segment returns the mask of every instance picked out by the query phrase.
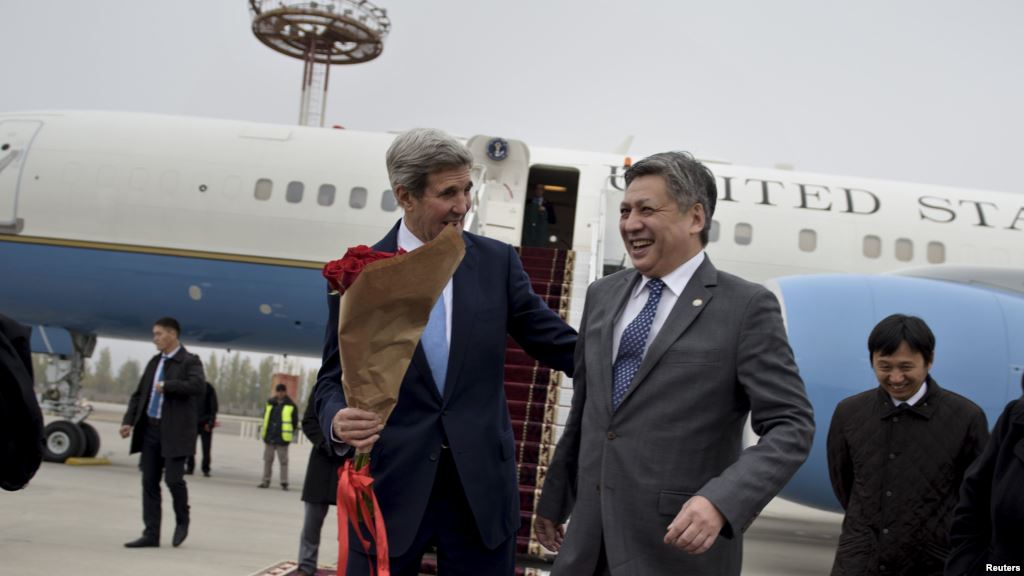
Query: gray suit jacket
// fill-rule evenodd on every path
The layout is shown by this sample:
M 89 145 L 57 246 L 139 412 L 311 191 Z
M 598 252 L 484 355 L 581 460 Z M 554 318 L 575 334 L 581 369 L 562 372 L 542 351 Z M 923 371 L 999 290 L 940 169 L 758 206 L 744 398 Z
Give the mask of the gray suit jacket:
M 603 539 L 609 566 L 614 576 L 699 575 L 739 575 L 742 561 L 742 533 L 796 471 L 809 453 L 814 429 L 812 410 L 787 340 L 777 299 L 764 287 L 716 270 L 706 258 L 686 287 L 645 356 L 631 388 L 616 411 L 611 411 L 613 327 L 640 275 L 634 270 L 624 270 L 589 286 L 577 348 L 572 409 L 544 483 L 538 513 L 559 523 L 573 514 L 553 575 L 593 575 Z M 666 528 L 692 495 L 705 496 L 720 510 L 727 522 L 712 549 L 695 557 L 662 543 Z M 743 432 L 748 412 L 759 442 L 743 451 Z

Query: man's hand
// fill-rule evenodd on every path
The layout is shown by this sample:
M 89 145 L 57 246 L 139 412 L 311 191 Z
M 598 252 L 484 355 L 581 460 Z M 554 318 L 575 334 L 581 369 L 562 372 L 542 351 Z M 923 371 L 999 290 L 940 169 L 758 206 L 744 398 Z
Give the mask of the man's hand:
M 339 439 L 345 443 L 357 449 L 366 449 L 372 446 L 379 438 L 379 433 L 384 427 L 379 417 L 372 412 L 350 407 L 346 407 L 336 413 L 332 421 L 332 428 L 335 438 Z
M 164 381 L 161 381 L 157 382 L 156 387 L 157 391 L 163 393 L 164 389 Z
M 707 551 L 713 545 L 725 523 L 724 517 L 708 499 L 702 496 L 694 496 L 685 503 L 673 521 L 668 527 L 664 542 L 681 549 L 690 554 L 701 554 Z
M 565 529 L 564 525 L 557 525 L 550 519 L 537 515 L 535 519 L 535 533 L 540 544 L 549 550 L 554 552 L 558 552 L 564 539 Z
M 122 425 L 119 430 L 119 433 L 122 438 L 128 438 L 131 432 L 132 426 L 130 425 Z

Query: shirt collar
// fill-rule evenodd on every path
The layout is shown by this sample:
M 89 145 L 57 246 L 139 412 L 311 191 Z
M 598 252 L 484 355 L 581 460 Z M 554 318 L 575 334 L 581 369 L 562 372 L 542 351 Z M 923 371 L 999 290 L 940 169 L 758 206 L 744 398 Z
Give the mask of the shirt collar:
M 928 388 L 928 384 L 926 380 L 916 393 L 911 397 L 905 401 L 897 400 L 890 395 L 890 399 L 892 400 L 894 406 L 899 407 L 899 405 L 905 403 L 911 406 L 915 406 L 924 396 L 927 392 Z
M 163 358 L 172 358 L 178 353 L 181 348 L 180 344 L 179 346 L 174 349 L 174 350 L 167 354 L 165 354 L 161 353 Z
M 397 242 L 399 248 L 403 249 L 407 252 L 411 252 L 416 249 L 424 245 L 424 243 L 411 232 L 407 227 L 403 216 L 399 228 Z
M 698 267 L 702 264 L 705 259 L 705 251 L 701 250 L 700 252 L 668 274 L 661 278 L 669 290 L 678 298 L 694 274 Z M 641 281 L 633 292 L 633 298 L 637 297 L 642 293 L 644 288 L 651 278 L 643 276 Z

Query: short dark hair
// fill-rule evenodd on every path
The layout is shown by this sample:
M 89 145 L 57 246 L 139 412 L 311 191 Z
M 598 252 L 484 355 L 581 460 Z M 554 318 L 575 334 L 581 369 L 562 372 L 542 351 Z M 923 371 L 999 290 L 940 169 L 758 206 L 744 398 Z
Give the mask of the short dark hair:
M 154 322 L 154 326 L 160 326 L 164 328 L 171 329 L 175 331 L 176 335 L 180 335 L 181 331 L 179 322 L 173 317 L 161 317 Z
M 287 391 L 287 388 L 285 384 L 281 383 L 278 383 L 275 388 L 275 392 Z
M 703 204 L 706 220 L 699 239 L 705 247 L 709 240 L 709 234 L 717 201 L 717 189 L 714 176 L 708 168 L 687 152 L 665 152 L 650 156 L 639 161 L 626 170 L 624 177 L 627 188 L 635 178 L 650 175 L 662 176 L 665 180 L 668 192 L 676 201 L 681 211 L 687 210 L 697 203 Z
M 884 356 L 891 355 L 905 342 L 912 351 L 921 354 L 927 363 L 934 362 L 935 336 L 926 323 L 919 317 L 902 314 L 893 314 L 880 321 L 874 328 L 868 338 L 869 360 L 873 360 L 873 356 L 877 353 Z

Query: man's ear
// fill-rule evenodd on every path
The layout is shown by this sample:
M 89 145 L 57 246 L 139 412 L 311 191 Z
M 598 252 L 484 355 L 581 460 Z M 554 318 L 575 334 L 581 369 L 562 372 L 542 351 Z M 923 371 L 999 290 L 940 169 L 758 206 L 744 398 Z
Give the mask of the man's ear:
M 695 203 L 693 207 L 694 215 L 694 221 L 690 231 L 695 234 L 699 234 L 704 228 L 706 220 L 706 215 L 703 204 L 699 203 Z
M 405 186 L 400 184 L 394 188 L 394 193 L 397 203 L 404 210 L 411 208 L 412 198 L 408 190 Z

